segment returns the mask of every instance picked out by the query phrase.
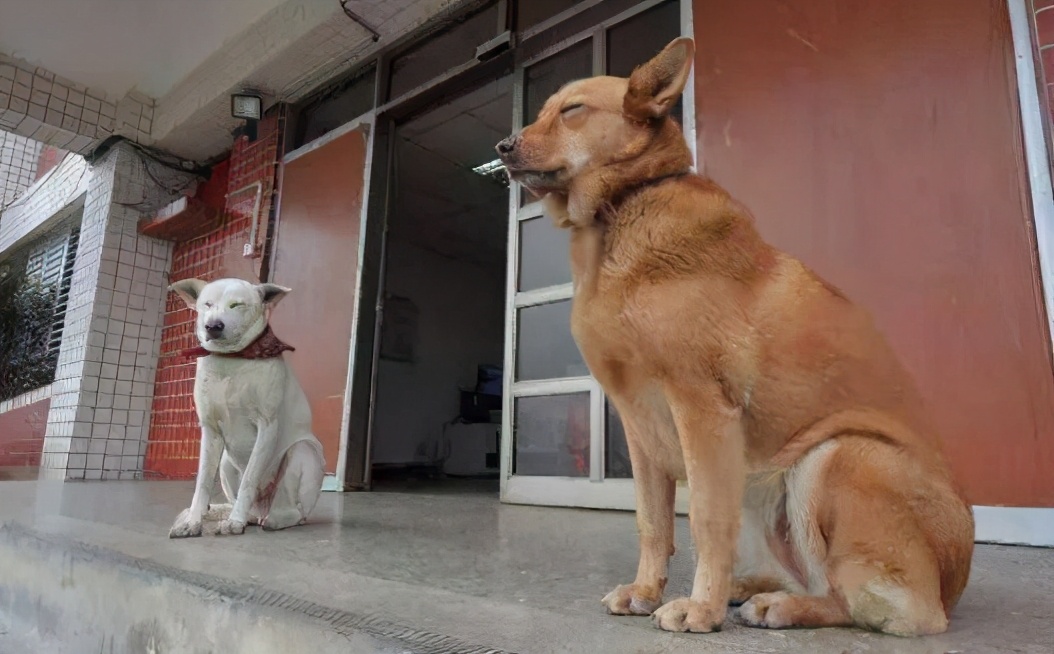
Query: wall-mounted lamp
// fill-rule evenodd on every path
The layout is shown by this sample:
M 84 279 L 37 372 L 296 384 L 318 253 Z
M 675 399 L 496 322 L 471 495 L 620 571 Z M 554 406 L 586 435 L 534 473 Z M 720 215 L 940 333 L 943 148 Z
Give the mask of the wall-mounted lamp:
M 231 95 L 231 117 L 257 121 L 261 119 L 262 115 L 262 99 L 260 95 L 249 93 L 242 93 Z
M 262 117 L 262 98 L 260 94 L 244 90 L 242 93 L 231 94 L 231 113 L 232 117 L 246 120 L 245 124 L 235 131 L 235 136 L 245 134 L 250 141 L 255 141 L 257 136 L 257 123 Z

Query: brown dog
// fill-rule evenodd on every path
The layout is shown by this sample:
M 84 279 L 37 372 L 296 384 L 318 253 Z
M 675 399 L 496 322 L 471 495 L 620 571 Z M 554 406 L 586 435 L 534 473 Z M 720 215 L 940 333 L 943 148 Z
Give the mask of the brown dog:
M 729 602 L 745 602 L 739 613 L 748 624 L 764 627 L 856 625 L 903 636 L 942 632 L 969 576 L 974 534 L 972 511 L 953 481 L 913 384 L 865 312 L 795 259 L 763 242 L 748 212 L 716 184 L 690 172 L 691 156 L 679 127 L 667 114 L 686 84 L 695 50 L 691 39 L 678 39 L 627 78 L 597 77 L 568 84 L 548 100 L 534 123 L 496 147 L 512 177 L 545 199 L 556 224 L 570 229 L 575 296 L 571 328 L 590 368 L 616 406 L 626 429 L 636 488 L 641 553 L 635 583 L 614 589 L 603 601 L 611 613 L 648 615 L 665 630 L 707 632 L 720 628 Z M 673 542 L 675 480 L 685 478 L 690 486 L 690 524 L 698 559 L 691 597 L 661 604 Z

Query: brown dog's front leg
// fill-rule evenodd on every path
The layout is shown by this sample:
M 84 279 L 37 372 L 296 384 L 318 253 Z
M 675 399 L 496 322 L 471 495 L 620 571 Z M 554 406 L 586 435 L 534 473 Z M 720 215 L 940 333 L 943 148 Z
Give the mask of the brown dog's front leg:
M 636 493 L 636 511 L 640 542 L 640 555 L 637 576 L 632 584 L 618 586 L 601 600 L 610 613 L 620 615 L 649 615 L 660 605 L 667 580 L 668 561 L 674 550 L 674 513 L 675 481 L 641 454 L 629 424 L 624 420 L 626 426 Z
M 689 514 L 691 531 L 698 558 L 691 596 L 671 601 L 659 608 L 653 615 L 656 625 L 667 631 L 711 632 L 720 629 L 727 611 L 745 481 L 745 447 L 740 412 L 726 404 L 717 389 L 704 395 L 696 391 L 682 394 L 681 389 L 670 389 L 668 395 L 681 442 L 690 490 Z

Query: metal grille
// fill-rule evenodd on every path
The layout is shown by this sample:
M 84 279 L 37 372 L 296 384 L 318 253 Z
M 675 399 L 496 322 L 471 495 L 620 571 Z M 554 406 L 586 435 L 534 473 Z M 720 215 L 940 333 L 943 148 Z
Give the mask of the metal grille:
M 56 352 L 60 348 L 79 237 L 79 226 L 73 226 L 68 230 L 56 234 L 37 246 L 30 254 L 27 262 L 26 275 L 35 279 L 48 286 L 54 286 L 56 294 L 50 333 L 48 339 L 48 352 Z

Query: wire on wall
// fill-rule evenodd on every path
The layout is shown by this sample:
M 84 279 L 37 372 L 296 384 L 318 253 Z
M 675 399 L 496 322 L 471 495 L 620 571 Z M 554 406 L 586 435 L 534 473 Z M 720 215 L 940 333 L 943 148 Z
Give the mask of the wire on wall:
M 379 41 L 381 37 L 379 31 L 372 26 L 363 18 L 360 15 L 348 8 L 347 4 L 349 0 L 339 0 L 339 3 L 346 16 L 371 34 L 372 42 L 375 43 Z

